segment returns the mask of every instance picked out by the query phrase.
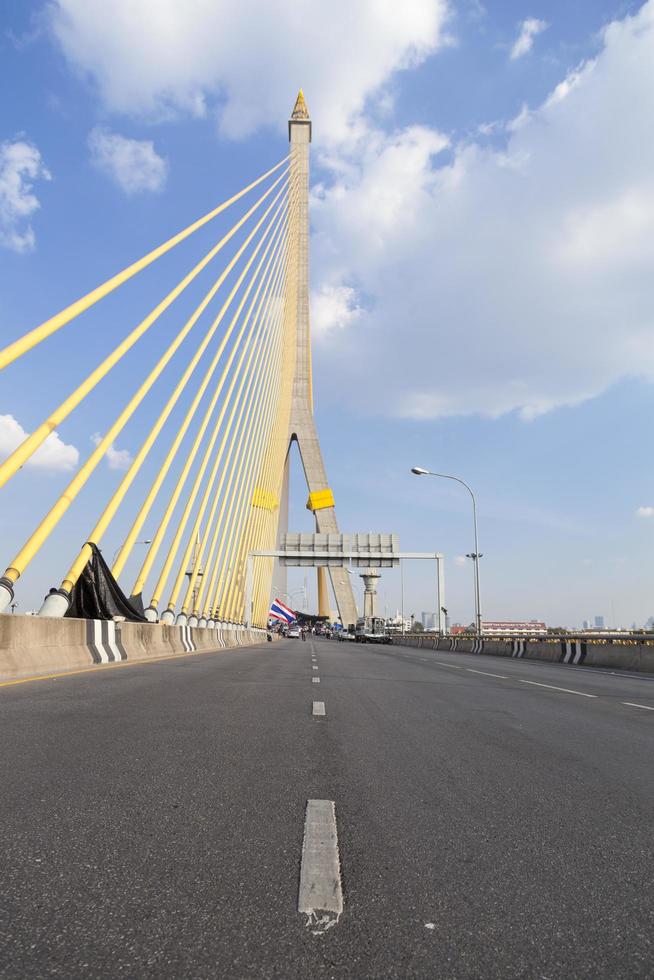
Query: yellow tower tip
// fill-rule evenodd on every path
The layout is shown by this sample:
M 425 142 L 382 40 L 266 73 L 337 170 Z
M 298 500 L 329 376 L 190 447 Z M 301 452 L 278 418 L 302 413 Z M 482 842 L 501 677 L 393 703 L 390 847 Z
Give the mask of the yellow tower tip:
M 309 120 L 309 113 L 302 89 L 300 89 L 291 115 L 291 120 Z

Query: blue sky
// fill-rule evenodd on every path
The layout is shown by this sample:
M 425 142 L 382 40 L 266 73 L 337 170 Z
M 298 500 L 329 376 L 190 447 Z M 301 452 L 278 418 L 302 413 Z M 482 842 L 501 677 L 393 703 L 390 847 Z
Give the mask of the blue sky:
M 410 0 L 398 12 L 370 0 L 341 5 L 280 2 L 274 16 L 260 1 L 180 4 L 116 0 L 109 21 L 95 0 L 54 0 L 49 4 L 12 1 L 2 5 L 0 43 L 3 102 L 0 131 L 4 152 L 0 183 L 0 309 L 3 341 L 15 338 L 180 228 L 286 155 L 286 121 L 298 87 L 303 84 L 314 122 L 312 271 L 316 415 L 343 530 L 398 531 L 403 548 L 445 552 L 448 602 L 454 622 L 472 619 L 472 571 L 459 558 L 472 547 L 469 502 L 458 487 L 408 475 L 414 463 L 458 475 L 473 484 L 479 496 L 484 617 L 535 618 L 574 626 L 599 613 L 615 624 L 641 623 L 654 613 L 651 565 L 654 513 L 649 427 L 653 407 L 654 213 L 654 1 L 500 2 Z M 0 416 L 10 415 L 29 432 L 54 402 L 216 239 L 216 225 L 167 257 L 89 317 L 83 317 L 6 371 L 0 381 Z M 121 471 L 101 468 L 16 590 L 22 608 L 38 605 L 43 592 L 60 580 Z M 7 562 L 71 475 L 55 467 L 25 470 L 3 492 L 0 533 Z M 175 324 L 171 316 L 128 363 L 61 427 L 60 438 L 85 456 L 121 394 Z M 434 609 L 432 570 L 406 568 L 405 611 Z M 291 528 L 310 529 L 300 473 L 295 472 Z M 124 431 L 118 450 L 135 451 L 148 413 Z M 399 576 L 383 578 L 380 592 L 389 611 L 399 604 Z M 119 546 L 129 512 L 108 531 L 105 550 Z M 7 174 L 19 161 L 23 214 Z

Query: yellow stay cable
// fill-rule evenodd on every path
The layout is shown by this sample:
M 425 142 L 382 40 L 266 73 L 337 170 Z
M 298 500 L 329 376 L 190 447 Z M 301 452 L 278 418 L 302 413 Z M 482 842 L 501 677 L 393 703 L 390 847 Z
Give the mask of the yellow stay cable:
M 252 498 L 252 486 L 250 485 L 247 492 L 242 498 L 241 505 L 237 512 L 232 515 L 229 541 L 223 561 L 219 582 L 214 599 L 214 606 L 220 601 L 222 612 L 221 618 L 229 618 L 228 609 L 231 605 L 231 599 L 235 576 L 229 582 L 225 582 L 225 577 L 230 571 L 230 564 L 234 566 L 235 575 L 237 571 L 235 560 L 236 541 L 245 533 L 244 522 L 248 520 L 250 502 Z M 284 378 L 289 371 L 294 372 L 294 357 L 287 356 L 282 361 Z M 265 465 L 265 456 L 259 462 L 259 483 L 263 485 L 263 476 L 262 469 Z M 271 421 L 272 428 L 268 429 L 265 446 L 273 436 L 274 425 Z M 287 281 L 285 304 L 289 293 L 289 286 Z M 288 355 L 292 355 L 293 351 L 283 350 Z M 295 293 L 291 286 L 290 292 L 291 298 Z M 275 414 L 279 411 L 279 399 Z M 285 323 L 284 335 L 288 331 Z
M 234 598 L 235 592 L 242 583 L 245 558 L 243 554 L 245 543 L 252 538 L 254 528 L 258 528 L 264 519 L 265 512 L 263 508 L 259 509 L 249 506 L 247 516 L 243 515 L 239 521 L 239 526 L 245 525 L 238 536 L 240 541 L 236 551 L 236 559 L 234 563 L 234 569 L 235 573 L 232 577 L 225 604 L 226 615 L 230 619 L 234 619 Z M 270 462 L 272 454 L 270 449 L 276 441 L 276 436 L 278 428 L 278 422 L 276 422 L 268 447 L 265 460 L 263 477 L 257 481 L 257 485 L 261 487 L 264 492 L 273 492 L 272 482 L 269 478 Z M 251 504 L 252 497 L 249 493 L 246 503 Z
M 90 292 L 12 343 L 0 351 L 0 370 L 7 366 L 89 308 L 188 237 L 269 177 L 288 161 L 288 156 L 276 165 L 239 192 L 171 238 Z
M 275 488 L 275 495 L 279 496 L 287 446 L 286 442 L 288 429 L 295 362 L 293 356 L 286 356 L 283 362 L 284 370 L 278 417 L 265 458 L 262 462 L 263 472 L 259 482 L 267 489 Z M 243 565 L 254 541 L 260 547 L 262 525 L 271 524 L 263 511 L 253 519 L 251 511 L 248 526 L 243 535 L 236 563 L 238 574 L 233 577 L 227 597 L 226 610 L 228 616 L 235 618 L 238 603 L 239 583 L 243 584 Z M 285 322 L 285 339 L 288 347 L 289 322 L 294 331 L 294 317 Z M 275 460 L 279 471 L 280 479 L 273 479 L 272 472 Z M 261 560 L 256 571 L 257 582 L 263 572 Z M 293 353 L 293 345 L 290 345 L 289 355 Z M 295 295 L 296 290 L 292 287 L 291 296 Z
M 275 398 L 270 400 L 270 410 L 266 412 L 266 418 L 263 433 L 266 437 L 260 439 L 247 474 L 242 477 L 238 488 L 233 495 L 220 549 L 222 555 L 212 577 L 212 582 L 209 594 L 212 609 L 217 610 L 220 603 L 221 619 L 226 619 L 224 600 L 225 590 L 230 585 L 224 581 L 230 573 L 235 544 L 246 512 L 249 513 L 256 476 L 256 468 L 261 466 L 259 453 L 267 445 L 276 412 L 279 393 L 279 384 L 274 389 Z M 282 342 L 279 347 L 278 357 L 281 365 L 284 351 L 282 334 Z M 213 585 L 219 567 L 218 583 L 212 598 Z M 285 303 L 288 290 L 288 279 L 286 281 L 284 299 Z
M 235 537 L 242 518 L 242 511 L 251 505 L 256 475 L 256 470 L 260 452 L 266 443 L 276 410 L 277 384 L 271 382 L 266 392 L 266 407 L 260 412 L 263 422 L 257 433 L 257 440 L 247 464 L 243 469 L 232 494 L 222 536 L 210 582 L 207 592 L 209 608 L 217 614 L 225 587 L 225 579 L 231 570 L 230 563 L 233 554 Z M 282 346 L 277 344 L 274 365 L 276 371 L 281 363 Z M 226 618 L 221 607 L 221 620 Z
M 132 550 L 142 526 L 148 515 L 196 412 L 200 402 L 209 384 L 233 329 L 233 325 L 224 337 L 208 368 L 151 487 L 136 517 L 113 565 L 112 572 L 115 578 L 119 577 Z M 224 378 L 216 388 L 209 408 L 206 412 L 189 457 L 187 472 L 191 465 L 210 419 L 211 414 L 221 391 Z M 146 558 L 146 570 L 136 581 L 134 594 L 140 593 L 157 553 L 163 532 L 158 541 L 154 539 L 151 551 Z M 212 333 L 221 321 L 226 308 L 225 306 L 211 327 Z M 275 212 L 271 225 L 277 220 L 279 212 Z M 277 202 L 275 198 L 271 207 Z M 235 295 L 235 289 L 230 299 Z M 241 284 L 242 278 L 237 285 Z
M 281 344 L 277 320 L 269 335 L 274 342 L 268 349 L 266 359 L 272 366 L 267 377 L 260 378 L 259 393 L 253 403 L 248 424 L 248 435 L 240 438 L 242 445 L 238 462 L 233 465 L 230 477 L 230 486 L 217 524 L 223 527 L 220 543 L 217 550 L 209 585 L 206 591 L 210 608 L 214 608 L 211 604 L 217 575 L 222 562 L 232 514 L 236 501 L 243 498 L 243 486 L 246 485 L 260 446 L 264 440 L 275 402 L 275 396 L 278 387 L 277 378 L 281 352 Z M 215 548 L 212 544 L 212 553 L 206 566 L 211 567 Z M 207 579 L 204 579 L 202 591 L 204 593 Z
M 210 456 L 218 436 L 226 408 L 226 403 L 221 408 L 219 416 L 189 497 L 179 526 L 171 545 L 151 601 L 151 605 L 156 608 L 164 585 L 169 573 L 181 540 L 184 528 L 197 494 L 201 482 L 209 462 Z M 163 524 L 167 525 L 182 488 L 179 483 L 167 508 L 162 522 L 150 550 L 152 551 L 156 543 L 160 543 L 162 535 L 160 533 Z M 250 279 L 246 291 L 232 320 L 229 330 L 233 329 L 236 323 L 255 280 L 256 276 Z M 220 381 L 221 388 L 226 377 L 236 352 L 237 343 L 235 344 Z M 180 482 L 185 479 L 189 468 L 185 466 Z M 139 583 L 143 573 L 143 569 L 139 576 Z
M 33 534 L 5 571 L 5 577 L 12 583 L 16 582 L 76 497 L 112 443 L 156 381 L 195 322 L 195 313 L 185 325 L 172 343 L 96 447 L 95 451 L 91 454 Z M 265 218 L 264 214 L 257 227 L 261 225 Z M 238 252 L 229 266 L 237 260 Z M 256 234 L 256 228 L 251 234 Z M 285 192 L 283 187 L 280 194 Z
M 216 523 L 213 535 L 213 544 L 217 538 L 227 498 L 227 494 L 223 499 L 222 492 L 226 482 L 230 486 L 236 458 L 232 459 L 235 444 L 241 420 L 248 402 L 252 405 L 251 388 L 258 385 L 262 367 L 270 364 L 262 355 L 270 331 L 263 328 L 256 351 L 256 359 L 252 371 L 248 373 L 247 389 L 243 392 L 245 377 L 243 378 L 235 402 L 240 405 L 238 419 L 234 427 L 234 435 L 228 445 L 228 452 L 206 524 L 205 530 L 189 582 L 181 612 L 187 612 L 188 604 L 192 596 L 199 567 L 202 561 L 209 533 L 214 526 L 214 517 L 220 501 L 221 511 Z M 267 322 L 268 311 L 271 301 L 275 299 L 275 293 L 282 274 L 282 266 L 280 266 L 265 298 L 265 310 L 262 317 L 263 300 L 257 314 L 257 323 Z M 199 604 L 201 592 L 198 592 L 197 600 Z M 232 414 L 230 422 L 234 419 Z
M 207 599 L 203 612 L 208 618 L 212 613 L 210 602 L 221 562 L 222 548 L 225 537 L 225 531 L 228 525 L 224 515 L 231 506 L 240 486 L 253 467 L 252 453 L 257 451 L 256 444 L 263 440 L 266 420 L 272 409 L 271 393 L 275 390 L 272 372 L 268 378 L 262 379 L 266 384 L 261 387 L 255 412 L 258 419 L 263 419 L 263 424 L 255 425 L 250 421 L 240 439 L 238 463 L 231 468 L 230 481 L 225 497 L 221 505 L 221 511 L 217 520 L 207 559 L 206 568 L 212 570 L 210 579 L 207 574 L 203 578 L 197 599 L 197 611 L 201 611 L 206 593 Z M 218 537 L 221 527 L 223 532 L 219 545 Z M 272 360 L 273 367 L 276 367 L 276 360 Z M 261 408 L 269 403 L 271 407 Z
M 138 473 L 155 441 L 182 393 L 223 318 L 228 305 L 224 305 L 219 314 L 213 322 L 183 374 L 116 491 L 114 493 L 87 540 L 98 545 Z M 75 584 L 91 555 L 91 548 L 85 543 L 62 583 L 63 590 L 70 591 Z M 198 310 L 206 308 L 206 296 L 191 318 L 197 320 Z M 228 339 L 224 338 L 214 361 L 216 363 Z M 275 203 L 274 200 L 260 221 L 263 222 Z M 251 237 L 243 244 L 243 250 L 250 243 Z M 233 261 L 240 257 L 238 252 Z M 271 224 L 276 220 L 274 215 Z M 257 234 L 254 228 L 252 235 Z M 209 292 L 213 294 L 215 287 Z M 204 387 L 208 384 L 208 378 Z
M 193 541 L 197 536 L 219 467 L 222 460 L 233 420 L 237 407 L 237 401 L 232 406 L 229 423 L 224 433 L 209 476 L 180 565 L 168 605 L 168 609 L 173 609 L 177 601 L 193 545 Z M 254 335 L 257 323 L 255 319 L 246 342 L 243 345 L 221 413 L 221 422 L 226 411 L 241 371 L 250 341 Z M 262 286 L 261 281 L 244 321 L 236 347 L 244 333 Z M 249 372 L 255 348 L 253 345 L 249 353 L 245 375 Z M 284 255 L 284 237 L 279 241 L 277 256 Z M 267 272 L 266 293 L 274 270 Z M 201 542 L 198 548 L 198 561 L 201 560 L 203 548 Z M 279 259 L 278 256 L 274 265 L 276 270 Z M 192 492 L 189 502 L 195 498 Z
M 292 358 L 286 357 L 284 363 L 283 395 L 280 400 L 279 422 L 271 441 L 269 452 L 268 474 L 265 479 L 267 486 L 278 500 L 280 496 L 287 450 L 294 365 Z M 236 583 L 236 592 L 231 612 L 233 617 L 239 620 L 243 619 L 244 595 L 244 572 L 248 553 L 254 546 L 268 550 L 273 547 L 276 541 L 279 516 L 279 509 L 276 514 L 262 511 L 258 520 L 251 525 L 250 533 L 246 537 L 238 565 L 241 569 L 240 584 Z M 270 593 L 270 582 L 274 565 L 274 559 L 263 559 L 258 562 L 258 567 L 255 571 L 252 596 L 254 610 L 258 609 L 261 602 L 261 590 L 266 589 Z
M 228 369 L 224 369 L 215 389 L 200 426 L 169 501 L 132 590 L 132 594 L 140 594 L 153 565 L 174 510 L 194 461 L 226 379 Z M 131 548 L 167 473 L 190 420 L 187 416 L 182 425 L 182 429 L 170 450 L 154 483 L 137 517 L 126 542 Z M 207 374 L 211 375 L 228 339 L 231 335 L 236 323 L 236 316 L 231 322 L 224 338 Z M 242 278 L 236 285 L 240 288 Z M 119 574 L 114 566 L 114 575 Z M 273 220 L 277 221 L 277 213 Z
M 4 485 L 27 461 L 51 433 L 80 403 L 96 386 L 134 345 L 159 317 L 208 264 L 273 191 L 286 175 L 286 170 L 253 206 L 181 281 L 81 384 L 52 412 L 50 416 L 35 429 L 0 466 L 0 488 Z M 221 283 L 222 278 L 205 298 L 207 305 Z M 196 320 L 192 320 L 188 326 L 189 331 Z M 203 307 L 196 312 L 198 317 L 202 311 Z
M 263 512 L 252 526 L 249 538 L 244 541 L 240 564 L 244 572 L 248 553 L 255 545 L 269 551 L 274 545 L 279 518 L 279 509 L 276 514 Z M 267 483 L 278 500 L 280 495 L 286 446 L 282 447 L 281 434 L 288 432 L 288 419 L 286 413 L 280 412 L 280 420 L 271 449 L 270 474 Z M 259 561 L 259 567 L 255 576 L 252 597 L 254 611 L 258 608 L 260 595 L 264 582 L 269 581 L 274 565 L 274 559 L 266 558 Z M 233 616 L 240 621 L 244 619 L 244 577 L 242 573 L 234 598 Z

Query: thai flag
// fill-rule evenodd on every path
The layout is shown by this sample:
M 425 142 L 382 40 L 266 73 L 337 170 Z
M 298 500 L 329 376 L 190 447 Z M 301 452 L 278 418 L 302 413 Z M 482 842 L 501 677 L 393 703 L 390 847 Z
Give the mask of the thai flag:
M 275 619 L 284 622 L 288 624 L 296 620 L 296 616 L 294 612 L 280 601 L 279 599 L 275 599 L 272 603 L 268 615 L 269 619 Z

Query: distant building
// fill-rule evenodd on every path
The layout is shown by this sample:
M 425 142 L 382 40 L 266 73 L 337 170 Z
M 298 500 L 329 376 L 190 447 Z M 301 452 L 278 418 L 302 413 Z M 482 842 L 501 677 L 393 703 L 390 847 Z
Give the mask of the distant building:
M 604 629 L 605 625 L 604 616 L 595 616 L 594 621 L 594 625 L 596 629 Z
M 450 627 L 449 631 L 450 635 L 459 635 L 464 633 L 468 633 L 474 627 L 465 627 L 459 624 L 455 624 Z
M 421 614 L 421 621 L 424 629 L 426 630 L 433 629 L 437 628 L 437 614 L 434 612 L 427 612 L 423 611 Z
M 482 624 L 482 632 L 488 636 L 496 635 L 527 634 L 533 636 L 547 634 L 547 627 L 545 623 L 536 621 L 522 622 L 503 621 L 495 622 L 484 622 Z M 471 625 L 468 629 L 473 630 L 474 626 Z
M 386 619 L 386 627 L 390 633 L 411 633 L 412 623 L 410 618 L 406 618 L 403 620 L 399 611 L 397 611 L 395 616 Z
M 584 620 L 582 626 L 583 630 L 587 630 L 591 629 L 591 624 L 590 620 Z

